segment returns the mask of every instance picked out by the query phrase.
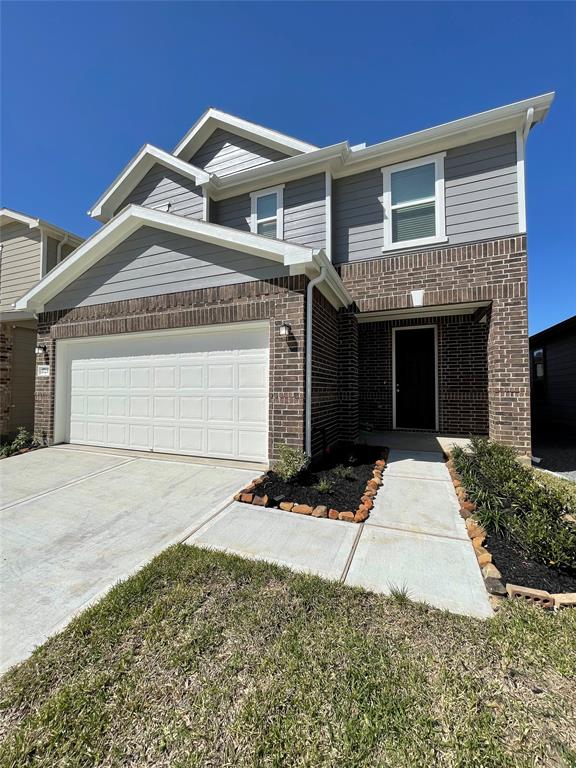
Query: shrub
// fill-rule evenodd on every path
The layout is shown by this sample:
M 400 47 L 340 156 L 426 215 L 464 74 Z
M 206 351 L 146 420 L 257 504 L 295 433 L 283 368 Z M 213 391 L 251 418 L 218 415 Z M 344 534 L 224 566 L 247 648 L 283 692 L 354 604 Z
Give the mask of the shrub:
M 514 540 L 529 556 L 550 566 L 576 571 L 576 529 L 562 517 L 568 513 L 574 514 L 575 506 L 570 495 L 549 484 L 543 483 L 531 468 L 520 465 L 512 448 L 485 439 L 476 437 L 471 439 L 471 451 L 455 448 L 452 455 L 454 464 L 469 497 L 477 505 L 477 516 L 487 531 L 500 532 Z
M 7 457 L 25 448 L 33 447 L 33 446 L 38 445 L 38 441 L 33 438 L 26 428 L 22 427 L 18 427 L 16 435 L 14 439 L 11 443 L 3 444 L 0 448 L 0 455 Z
M 332 474 L 336 477 L 340 479 L 347 480 L 354 480 L 354 473 L 351 467 L 343 465 L 338 465 L 332 470 Z
M 294 479 L 307 467 L 309 460 L 305 452 L 297 448 L 290 447 L 285 443 L 279 443 L 276 447 L 278 457 L 275 463 L 274 468 L 275 473 L 285 482 L 289 482 Z
M 332 489 L 332 483 L 328 475 L 324 474 L 320 478 L 317 483 L 313 486 L 316 491 L 320 493 L 329 493 Z

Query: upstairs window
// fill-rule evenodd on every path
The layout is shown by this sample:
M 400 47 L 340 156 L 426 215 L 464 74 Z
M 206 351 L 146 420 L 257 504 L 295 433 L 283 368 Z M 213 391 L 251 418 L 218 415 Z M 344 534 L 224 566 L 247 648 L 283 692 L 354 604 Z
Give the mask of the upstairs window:
M 446 241 L 445 231 L 444 192 L 444 153 L 435 156 L 382 169 L 384 184 L 383 198 L 384 216 L 384 250 L 390 250 L 418 246 Z
M 251 193 L 251 231 L 262 236 L 279 239 L 283 239 L 283 187 L 282 186 Z

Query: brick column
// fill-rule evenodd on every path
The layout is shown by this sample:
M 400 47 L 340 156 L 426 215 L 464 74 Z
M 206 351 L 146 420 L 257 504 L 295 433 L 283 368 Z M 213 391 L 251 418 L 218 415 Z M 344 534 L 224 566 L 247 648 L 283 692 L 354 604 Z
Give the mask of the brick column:
M 36 377 L 35 382 L 34 436 L 45 444 L 51 444 L 54 439 L 54 404 L 56 363 L 55 356 L 56 346 L 50 332 L 50 325 L 38 323 L 37 342 L 38 346 L 46 344 L 46 353 L 36 355 L 36 365 L 49 365 L 51 374 L 47 377 Z
M 339 368 L 338 372 L 339 390 L 340 439 L 347 442 L 353 442 L 357 440 L 359 432 L 359 361 L 358 324 L 354 307 L 339 311 L 339 318 Z
M 11 411 L 11 391 L 12 369 L 13 332 L 11 323 L 2 323 L 0 326 L 0 436 L 4 437 L 8 434 Z
M 489 434 L 493 439 L 513 447 L 522 455 L 529 455 L 531 451 L 529 349 L 528 343 L 526 285 L 524 282 L 521 297 L 496 299 L 492 307 L 488 343 Z

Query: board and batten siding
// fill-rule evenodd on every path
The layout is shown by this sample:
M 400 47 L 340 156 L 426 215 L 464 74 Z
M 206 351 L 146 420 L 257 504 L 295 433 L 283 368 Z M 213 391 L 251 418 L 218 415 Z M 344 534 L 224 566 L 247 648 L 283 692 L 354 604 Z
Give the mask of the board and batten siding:
M 516 136 L 512 133 L 448 150 L 445 159 L 445 203 L 447 246 L 517 234 L 519 230 L 516 155 Z M 383 186 L 381 168 L 333 180 L 333 262 L 344 262 L 382 257 L 383 235 L 383 213 L 382 202 Z
M 216 173 L 222 176 L 236 173 L 283 159 L 290 156 L 277 150 L 267 147 L 252 140 L 235 134 L 218 127 L 189 160 L 192 165 L 201 168 L 210 173 Z
M 41 274 L 41 238 L 39 229 L 32 229 L 25 223 L 11 223 L 2 227 L 0 233 L 0 242 L 2 246 L 0 260 L 0 310 L 7 311 L 12 309 L 12 305 L 40 280 Z
M 203 218 L 203 195 L 202 190 L 195 182 L 160 164 L 155 164 L 145 175 L 118 207 L 116 213 L 128 205 L 132 204 L 164 210 L 168 209 L 170 203 L 169 212 L 189 218 L 199 220 Z
M 283 196 L 284 218 L 284 240 L 302 245 L 317 248 L 324 248 L 326 243 L 325 174 L 315 174 L 315 175 L 288 182 L 284 186 Z M 211 202 L 211 221 L 221 225 L 250 232 L 251 202 L 250 194 L 247 193 L 239 196 Z
M 142 227 L 124 241 L 46 304 L 46 311 L 83 306 L 239 283 L 270 279 L 288 274 L 288 268 L 265 259 L 149 227 Z

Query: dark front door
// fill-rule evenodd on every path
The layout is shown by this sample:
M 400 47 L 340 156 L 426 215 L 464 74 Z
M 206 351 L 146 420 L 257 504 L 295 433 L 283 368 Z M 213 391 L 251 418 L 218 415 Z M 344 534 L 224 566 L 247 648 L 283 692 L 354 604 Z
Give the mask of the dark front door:
M 396 428 L 436 430 L 436 388 L 435 333 L 434 328 L 419 328 L 415 329 L 395 329 L 395 354 Z

